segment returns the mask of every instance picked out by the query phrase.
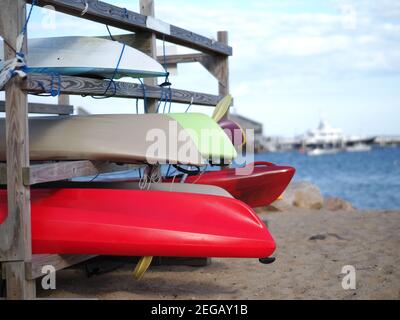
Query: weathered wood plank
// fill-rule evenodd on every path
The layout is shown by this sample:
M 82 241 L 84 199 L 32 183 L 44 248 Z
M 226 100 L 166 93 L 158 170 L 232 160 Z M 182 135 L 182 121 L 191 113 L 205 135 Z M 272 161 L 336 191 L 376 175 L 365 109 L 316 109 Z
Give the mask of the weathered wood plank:
M 108 81 L 95 79 L 66 76 L 61 76 L 61 92 L 65 94 L 76 95 L 103 95 L 108 86 Z M 172 89 L 172 102 L 189 104 L 193 99 L 193 104 L 207 106 L 215 106 L 221 98 L 220 96 L 213 95 L 176 89 Z M 23 86 L 23 90 L 24 90 L 30 93 L 43 93 L 50 92 L 52 85 L 52 78 L 50 75 L 36 74 L 30 74 Z M 125 98 L 144 98 L 143 87 L 139 84 L 123 82 L 116 82 L 116 92 L 114 97 Z M 145 85 L 147 98 L 159 99 L 163 96 L 162 89 L 159 87 L 149 86 Z M 58 88 L 58 81 L 54 84 L 56 91 Z
M 47 163 L 32 165 L 29 167 L 23 169 L 23 180 L 25 185 L 34 185 L 40 183 L 51 182 L 75 178 L 95 175 L 103 173 L 108 173 L 119 172 L 136 169 L 141 167 L 140 165 L 126 164 L 121 165 L 108 162 L 95 162 L 83 160 L 84 161 L 71 161 Z M 6 166 L 4 163 L 0 163 L 0 185 L 7 185 L 7 175 Z
M 70 97 L 67 95 L 65 95 L 61 94 L 58 98 L 58 105 L 70 105 Z
M 55 268 L 56 271 L 61 270 L 66 268 L 80 263 L 96 257 L 95 255 L 33 255 L 31 262 L 27 262 L 25 266 L 25 272 L 26 278 L 31 280 L 39 278 L 43 276 L 42 268 L 49 265 Z
M 226 55 L 226 57 L 221 57 L 218 65 L 218 69 L 217 74 L 218 72 L 219 88 L 219 93 L 221 96 L 225 96 L 229 94 L 230 93 L 229 82 L 229 59 Z M 218 31 L 218 41 L 227 45 L 228 43 L 228 32 L 224 31 L 220 31 L 219 33 Z
M 34 299 L 36 296 L 36 288 L 35 281 L 26 279 L 25 274 L 26 276 L 25 261 L 17 261 L 15 262 L 10 262 L 4 263 L 4 269 L 6 282 L 7 300 L 23 300 Z
M 113 35 L 114 40 L 125 44 L 128 46 L 135 48 L 151 56 L 151 47 L 145 44 L 147 32 L 141 32 L 136 34 L 127 34 Z M 160 64 L 175 65 L 181 63 L 189 63 L 200 62 L 204 59 L 211 56 L 207 54 L 201 53 L 192 53 L 188 54 L 184 54 L 166 55 L 165 60 L 163 56 L 157 56 L 157 59 Z M 110 36 L 101 36 L 98 38 L 106 39 L 110 39 Z
M 28 111 L 27 95 L 21 89 L 21 79 L 13 78 L 7 84 L 5 90 L 6 131 L 7 157 L 7 173 L 8 216 L 5 221 L 0 227 L 0 259 L 4 264 L 8 299 L 34 299 L 36 295 L 35 282 L 25 279 L 25 262 L 30 261 L 32 256 L 31 237 L 30 194 L 29 187 L 24 186 L 22 176 L 22 168 L 29 166 Z M 16 41 L 23 28 L 26 18 L 26 6 L 24 0 L 0 0 L 0 22 L 4 40 L 12 47 L 4 46 L 4 56 L 6 60 L 15 56 L 13 49 L 17 48 Z M 27 42 L 25 37 L 24 45 L 22 51 L 27 53 Z
M 36 165 L 31 166 L 28 168 L 24 168 L 23 176 L 25 185 L 33 185 L 41 183 L 58 181 L 63 180 L 80 177 L 90 176 L 104 173 L 119 172 L 138 168 L 138 165 L 118 165 L 113 163 L 105 162 L 79 161 L 67 161 L 63 162 L 59 162 Z
M 156 37 L 155 33 L 151 32 L 141 32 L 137 34 L 136 42 L 137 40 L 138 49 L 148 54 L 151 58 L 156 59 L 157 57 L 157 52 Z M 155 13 L 153 0 L 140 0 L 139 3 L 140 9 L 140 13 L 145 16 L 154 17 Z M 157 113 L 158 100 L 153 98 L 149 98 L 144 101 L 146 105 L 148 113 Z M 150 86 L 157 86 L 158 82 L 157 78 L 144 78 L 144 84 Z M 137 39 L 140 39 L 140 44 L 138 43 Z
M 159 63 L 163 64 L 165 61 L 167 65 L 175 65 L 181 63 L 191 63 L 204 61 L 202 60 L 209 56 L 208 55 L 195 53 L 196 54 L 184 54 L 170 55 L 166 55 L 165 59 L 164 60 L 164 56 L 158 56 L 157 59 Z
M 72 105 L 55 105 L 51 104 L 35 103 L 29 103 L 28 106 L 28 113 L 43 114 L 69 115 L 74 113 L 74 109 Z M 0 101 L 0 112 L 5 112 L 5 101 Z
M 157 39 L 164 39 L 169 42 L 184 46 L 201 51 L 223 55 L 232 55 L 232 48 L 224 44 L 184 29 L 171 25 L 168 32 L 161 30 L 156 30 L 147 26 L 147 19 L 146 15 L 141 14 L 134 12 L 97 0 L 39 0 L 38 5 L 43 6 L 50 5 L 54 6 L 57 11 L 80 17 L 85 7 L 85 1 L 89 6 L 87 11 L 82 17 L 86 19 L 102 23 L 132 32 L 140 31 L 155 32 Z M 31 0 L 27 2 L 32 2 Z
M 23 185 L 22 176 L 22 168 L 29 165 L 28 125 L 27 118 L 27 97 L 25 93 L 20 90 L 21 81 L 17 78 L 12 78 L 6 86 L 6 134 L 7 152 L 8 192 L 8 217 L 4 224 L 0 225 L 0 261 L 15 261 L 29 259 L 31 254 L 30 239 L 30 216 L 29 189 Z M 4 31 L 4 37 L 9 44 L 14 47 L 16 46 L 16 39 L 23 25 L 25 17 L 25 3 L 21 0 L 3 0 L 0 1 L 1 9 L 0 13 Z M 5 58 L 7 59 L 16 55 L 6 44 L 5 49 Z M 26 45 L 24 49 L 26 52 Z

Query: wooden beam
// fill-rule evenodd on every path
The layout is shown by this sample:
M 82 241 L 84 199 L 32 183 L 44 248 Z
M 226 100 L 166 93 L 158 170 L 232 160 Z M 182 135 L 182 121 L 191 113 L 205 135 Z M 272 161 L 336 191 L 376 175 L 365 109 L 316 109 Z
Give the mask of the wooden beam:
M 154 32 L 143 32 L 138 33 L 135 39 L 136 41 L 137 48 L 142 51 L 149 55 L 151 58 L 156 59 L 157 55 L 156 36 Z M 140 13 L 147 17 L 154 18 L 155 15 L 154 2 L 153 0 L 139 0 L 140 9 Z M 153 98 L 149 98 L 144 101 L 146 105 L 148 113 L 157 113 L 158 100 Z M 157 86 L 158 82 L 157 78 L 144 78 L 144 84 L 150 86 Z M 140 43 L 138 43 L 138 39 L 140 39 Z
M 20 80 L 17 78 L 12 78 L 6 86 L 6 128 L 7 158 L 8 180 L 9 189 L 8 196 L 8 217 L 4 224 L 0 225 L 0 261 L 13 261 L 24 260 L 25 256 L 29 256 L 29 248 L 25 247 L 25 242 L 31 239 L 24 233 L 28 233 L 24 224 L 25 220 L 30 220 L 29 205 L 29 190 L 24 187 L 22 183 L 22 167 L 30 165 L 28 156 L 29 148 L 26 142 L 28 141 L 27 122 L 27 97 L 25 93 L 20 90 Z M 16 39 L 22 27 L 23 20 L 25 15 L 25 5 L 23 1 L 2 0 L 0 3 L 2 10 L 0 11 L 1 17 L 0 22 L 4 31 L 4 38 L 11 46 L 16 47 Z M 16 55 L 12 49 L 5 45 L 5 59 L 8 59 Z
M 229 92 L 229 62 L 228 57 L 216 56 L 209 56 L 204 57 L 200 62 L 218 81 L 219 87 L 219 96 L 226 96 Z M 218 39 L 224 43 L 228 43 L 228 33 L 224 31 L 220 31 L 222 32 L 218 32 Z
M 128 46 L 135 48 L 149 55 L 152 55 L 152 50 L 150 46 L 144 44 L 145 38 L 144 33 L 140 33 L 136 34 L 129 34 L 113 35 L 114 40 L 125 44 Z M 157 59 L 160 64 L 164 64 L 165 61 L 167 65 L 175 65 L 179 63 L 188 63 L 201 62 L 205 58 L 209 57 L 209 55 L 202 53 L 192 53 L 190 54 L 183 54 L 167 55 L 164 62 L 164 56 L 157 56 Z M 97 38 L 106 39 L 110 39 L 110 36 L 101 36 Z
M 7 299 L 10 300 L 32 300 L 36 298 L 36 288 L 34 280 L 26 279 L 25 274 L 26 274 L 25 263 L 24 261 L 16 261 L 14 262 L 10 262 L 4 263 L 3 269 L 5 274 L 6 285 Z
M 54 267 L 56 271 L 61 270 L 66 268 L 80 263 L 96 257 L 95 255 L 33 255 L 31 262 L 27 262 L 25 268 L 26 274 L 26 278 L 33 280 L 44 276 L 41 269 L 45 266 L 50 265 Z
M 68 115 L 73 114 L 74 109 L 72 105 L 57 105 L 38 103 L 29 103 L 28 106 L 28 113 L 41 114 L 49 114 L 64 115 Z M 0 112 L 5 112 L 5 101 L 0 101 Z
M 220 58 L 217 74 L 218 72 L 219 88 L 219 95 L 224 96 L 228 95 L 230 93 L 229 82 L 229 59 L 226 55 L 225 57 L 220 57 Z M 226 45 L 228 45 L 228 32 L 224 31 L 220 31 L 219 33 L 218 31 L 218 41 L 225 44 Z
M 27 168 L 24 168 L 23 175 L 24 185 L 33 185 L 41 183 L 51 182 L 75 178 L 95 175 L 103 173 L 120 172 L 134 169 L 141 166 L 135 165 L 120 165 L 108 162 L 97 162 L 84 160 L 82 161 L 67 161 L 33 165 Z
M 4 263 L 8 299 L 34 299 L 36 295 L 35 282 L 25 279 L 25 262 L 30 261 L 32 257 L 31 236 L 30 197 L 30 189 L 23 184 L 22 168 L 29 166 L 28 110 L 27 94 L 21 90 L 21 79 L 13 78 L 7 84 L 5 90 L 6 131 L 7 157 L 7 181 L 8 215 L 4 223 L 0 225 L 0 261 Z M 26 6 L 24 0 L 0 0 L 0 22 L 4 40 L 15 49 L 17 46 L 16 41 L 23 28 L 26 18 Z M 4 53 L 5 60 L 15 57 L 15 51 L 5 44 Z M 27 42 L 25 37 L 24 45 L 22 51 L 27 53 Z
M 165 57 L 165 61 L 167 65 L 175 65 L 181 63 L 191 63 L 200 62 L 208 56 L 203 54 L 199 54 L 195 53 L 197 54 L 186 54 L 168 55 Z M 164 64 L 164 57 L 162 56 L 158 56 L 157 59 L 159 63 Z
M 90 20 L 105 24 L 132 32 L 143 31 L 154 32 L 158 39 L 164 39 L 169 42 L 188 47 L 197 50 L 213 54 L 228 55 L 232 55 L 232 48 L 219 42 L 200 35 L 173 25 L 169 25 L 152 19 L 147 19 L 146 15 L 127 10 L 98 0 L 87 0 L 83 1 L 71 0 L 39 0 L 37 5 L 41 6 L 52 5 L 57 11 L 84 18 Z M 88 5 L 88 11 L 82 16 L 85 6 L 85 1 Z
M 58 96 L 58 105 L 70 105 L 70 99 L 68 95 L 64 95 L 62 94 Z
M 24 185 L 33 185 L 41 183 L 51 182 L 81 177 L 90 176 L 105 173 L 120 172 L 139 168 L 142 165 L 126 164 L 121 165 L 109 162 L 95 162 L 84 160 L 80 161 L 74 161 L 52 162 L 41 164 L 32 165 L 29 167 L 23 169 L 23 179 Z M 0 185 L 7 185 L 7 175 L 6 166 L 4 163 L 0 163 Z
M 103 95 L 108 86 L 108 81 L 88 78 L 83 78 L 67 76 L 61 76 L 61 87 L 60 91 L 63 93 L 73 95 Z M 213 95 L 176 89 L 171 89 L 172 97 L 172 102 L 188 104 L 193 99 L 193 104 L 207 106 L 215 106 L 221 98 L 220 96 Z M 34 94 L 50 92 L 52 87 L 52 78 L 50 75 L 36 74 L 29 74 L 27 80 L 23 85 L 23 90 Z M 144 96 L 143 87 L 139 84 L 123 82 L 116 82 L 116 91 L 114 97 L 125 98 L 143 98 Z M 161 87 L 149 86 L 145 85 L 146 94 L 147 98 L 160 99 L 163 94 Z M 54 85 L 58 90 L 58 82 Z

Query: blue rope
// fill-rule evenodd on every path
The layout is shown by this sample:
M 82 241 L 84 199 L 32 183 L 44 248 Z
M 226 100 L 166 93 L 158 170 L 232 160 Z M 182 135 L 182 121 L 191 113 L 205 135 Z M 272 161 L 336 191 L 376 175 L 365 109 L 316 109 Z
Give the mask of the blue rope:
M 158 105 L 157 112 L 162 103 L 164 101 L 163 110 L 164 115 L 166 112 L 168 102 L 170 103 L 168 112 L 172 111 L 171 110 L 172 96 L 171 84 L 169 81 L 169 75 L 166 57 L 166 56 L 165 35 L 163 35 L 163 66 L 166 72 L 166 75 L 164 83 L 158 86 L 162 88 L 161 95 L 162 93 L 161 98 Z M 169 90 L 164 90 L 165 87 L 169 88 L 167 89 Z
M 111 33 L 108 25 L 106 25 L 107 30 L 109 34 L 111 40 L 114 41 L 115 41 L 115 40 Z
M 110 87 L 112 82 L 114 82 L 114 80 L 116 76 L 119 69 L 120 64 L 125 50 L 126 45 L 124 43 L 122 49 L 122 50 L 119 57 L 116 67 L 114 71 L 110 82 L 104 94 L 106 94 Z
M 61 93 L 61 75 L 58 73 L 51 73 L 51 86 L 50 91 L 47 95 L 47 91 L 45 87 L 42 82 L 39 82 L 39 84 L 45 93 L 45 95 L 55 97 L 55 96 L 59 96 Z M 37 5 L 37 0 L 32 0 L 32 3 L 26 20 L 24 25 L 22 29 L 22 34 L 26 35 L 29 22 L 31 18 L 34 6 Z M 17 52 L 17 55 L 24 59 L 26 55 L 22 52 Z M 27 65 L 25 65 L 22 69 L 22 71 L 28 73 L 29 69 Z M 58 80 L 58 86 L 56 90 L 55 88 L 55 78 L 59 79 Z M 40 73 L 47 74 L 46 72 L 38 72 Z M 12 73 L 15 74 L 15 72 Z
M 116 84 L 114 80 L 118 72 L 121 61 L 125 50 L 126 45 L 124 43 L 118 60 L 118 61 L 115 69 L 106 89 L 102 97 L 98 97 L 92 96 L 92 98 L 97 99 L 106 99 L 112 97 L 116 94 L 117 89 Z M 112 95 L 110 96 L 106 96 L 111 86 L 112 84 L 114 88 L 114 91 Z
M 169 111 L 167 112 L 171 113 L 172 103 L 172 90 L 170 85 L 169 90 L 170 95 L 169 106 Z
M 188 112 L 190 109 L 192 105 L 192 101 L 187 108 L 185 112 L 185 113 L 189 113 Z
M 52 77 L 51 82 L 50 92 L 47 92 L 46 88 L 42 81 L 38 81 L 38 85 L 41 87 L 44 92 L 45 93 L 35 94 L 34 95 L 45 97 L 55 97 L 60 95 L 61 93 L 61 75 L 58 73 L 50 73 L 52 74 L 48 74 Z M 58 85 L 56 90 L 55 88 L 55 78 L 59 79 L 58 80 Z M 46 74 L 48 73 L 43 72 L 37 72 L 39 73 Z
M 24 26 L 22 30 L 22 33 L 25 35 L 27 31 L 28 24 L 30 20 L 33 9 L 33 7 L 37 4 L 37 0 L 32 0 L 32 2 L 30 10 L 27 18 L 25 22 Z
M 146 88 L 143 82 L 140 78 L 138 78 L 141 84 L 143 89 L 144 101 L 144 112 L 147 113 L 148 113 L 147 98 Z
M 51 86 L 51 88 L 50 93 L 52 97 L 60 96 L 61 92 L 61 75 L 57 73 L 54 73 L 50 75 L 52 75 Z M 54 90 L 54 80 L 56 76 L 58 79 L 58 86 L 57 90 Z
M 161 87 L 161 97 L 159 101 L 157 106 L 157 110 L 156 113 L 159 113 L 159 110 L 162 103 L 164 99 L 164 89 L 165 88 Z

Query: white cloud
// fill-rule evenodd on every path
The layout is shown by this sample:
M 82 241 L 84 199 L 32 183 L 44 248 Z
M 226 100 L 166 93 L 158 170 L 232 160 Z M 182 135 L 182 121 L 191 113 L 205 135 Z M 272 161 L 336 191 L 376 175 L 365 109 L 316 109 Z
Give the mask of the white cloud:
M 345 36 L 334 35 L 332 36 L 298 36 L 280 37 L 273 40 L 267 45 L 268 50 L 275 54 L 280 55 L 287 55 L 302 56 L 317 55 L 327 53 L 334 51 L 347 49 L 351 45 L 351 41 L 349 37 Z

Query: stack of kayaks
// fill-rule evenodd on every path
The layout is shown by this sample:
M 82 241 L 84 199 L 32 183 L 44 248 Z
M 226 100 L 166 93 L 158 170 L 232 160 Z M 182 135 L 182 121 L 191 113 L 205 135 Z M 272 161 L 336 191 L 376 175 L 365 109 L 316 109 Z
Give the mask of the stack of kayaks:
M 269 163 L 256 163 L 252 170 L 241 173 L 232 169 L 189 176 L 184 183 L 179 183 L 180 177 L 165 177 L 161 183 L 149 183 L 143 191 L 141 181 L 121 181 L 93 183 L 59 182 L 34 187 L 31 192 L 32 232 L 33 254 L 89 254 L 135 256 L 216 257 L 267 258 L 275 251 L 275 242 L 264 224 L 251 208 L 271 203 L 282 193 L 294 174 L 294 168 L 276 166 Z M 31 160 L 45 161 L 56 160 L 91 160 L 148 164 L 184 164 L 201 167 L 216 159 L 223 159 L 229 163 L 237 156 L 234 146 L 215 119 L 201 114 L 179 114 L 105 115 L 35 118 L 29 120 Z M 136 50 L 108 40 L 79 37 L 29 40 L 29 72 L 52 72 L 68 75 L 82 75 L 99 78 L 162 76 L 166 74 L 164 69 L 155 61 Z M 0 119 L 0 161 L 6 160 L 5 121 Z M 4 188 L 0 190 L 0 225 L 7 218 L 7 194 Z M 230 105 L 229 98 L 224 101 L 225 108 L 217 115 L 220 119 Z M 212 130 L 212 137 L 202 138 L 202 130 Z M 122 55 L 117 73 L 114 67 L 121 50 Z M 157 148 L 157 142 L 167 144 L 166 148 Z

